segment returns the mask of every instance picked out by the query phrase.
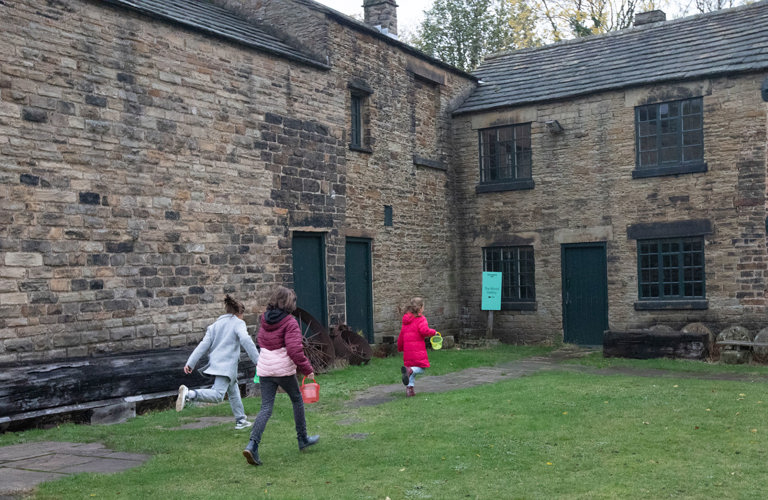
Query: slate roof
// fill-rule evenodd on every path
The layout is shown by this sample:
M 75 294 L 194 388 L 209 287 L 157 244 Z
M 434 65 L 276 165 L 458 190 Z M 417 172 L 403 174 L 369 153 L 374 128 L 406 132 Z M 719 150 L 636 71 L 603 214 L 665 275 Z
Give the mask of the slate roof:
M 218 37 L 285 58 L 325 69 L 330 68 L 327 64 L 291 45 L 277 36 L 270 33 L 267 29 L 240 17 L 235 13 L 205 0 L 101 0 L 106 3 L 125 7 L 162 20 L 171 22 Z
M 719 75 L 768 69 L 768 0 L 764 0 L 750 5 L 664 22 L 629 28 L 618 32 L 563 42 L 540 48 L 506 52 L 490 56 L 474 73 L 482 82 L 453 114 L 459 114 L 568 98 L 597 92 L 668 81 L 689 80 Z

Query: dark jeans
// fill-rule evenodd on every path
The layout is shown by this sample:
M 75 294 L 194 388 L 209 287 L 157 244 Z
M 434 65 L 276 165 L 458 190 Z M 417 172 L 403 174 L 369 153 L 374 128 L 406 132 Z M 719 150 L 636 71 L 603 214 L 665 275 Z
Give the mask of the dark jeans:
M 250 439 L 259 443 L 267 423 L 272 414 L 276 394 L 278 386 L 284 389 L 292 402 L 295 425 L 298 439 L 306 438 L 307 433 L 303 402 L 297 378 L 295 375 L 282 377 L 260 377 L 259 381 L 261 392 L 261 408 L 253 423 Z

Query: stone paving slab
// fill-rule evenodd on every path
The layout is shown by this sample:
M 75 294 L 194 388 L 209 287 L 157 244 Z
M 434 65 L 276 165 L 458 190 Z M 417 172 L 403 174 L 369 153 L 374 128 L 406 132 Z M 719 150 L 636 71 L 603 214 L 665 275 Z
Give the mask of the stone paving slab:
M 0 498 L 9 498 L 31 490 L 42 482 L 56 480 L 71 474 L 83 472 L 105 473 L 106 474 L 120 472 L 141 465 L 149 459 L 150 455 L 111 451 L 99 443 L 74 443 L 45 441 L 0 447 Z

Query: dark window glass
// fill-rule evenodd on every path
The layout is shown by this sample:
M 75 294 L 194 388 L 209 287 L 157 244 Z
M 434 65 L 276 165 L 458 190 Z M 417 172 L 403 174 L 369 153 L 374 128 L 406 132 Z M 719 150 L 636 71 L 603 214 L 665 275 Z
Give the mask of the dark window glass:
M 652 240 L 638 240 L 638 261 L 639 299 L 657 299 L 664 300 L 705 298 L 704 246 L 703 237 L 666 239 Z
M 480 166 L 482 183 L 489 183 L 503 181 L 510 181 L 531 178 L 531 124 L 523 124 L 480 130 Z
M 636 108 L 636 138 L 637 168 L 645 168 L 672 167 L 686 164 L 703 162 L 703 113 L 702 98 L 698 98 L 640 106 Z
M 393 226 L 393 208 L 394 207 L 385 205 L 384 208 L 384 225 L 387 226 Z
M 362 113 L 362 106 L 363 96 L 356 94 L 351 94 L 351 138 L 350 142 L 351 146 L 358 147 L 362 147 L 362 138 L 363 134 L 362 130 L 363 126 Z
M 485 272 L 502 272 L 502 302 L 535 302 L 535 272 L 533 246 L 521 246 L 519 247 L 492 247 L 483 249 L 483 267 Z

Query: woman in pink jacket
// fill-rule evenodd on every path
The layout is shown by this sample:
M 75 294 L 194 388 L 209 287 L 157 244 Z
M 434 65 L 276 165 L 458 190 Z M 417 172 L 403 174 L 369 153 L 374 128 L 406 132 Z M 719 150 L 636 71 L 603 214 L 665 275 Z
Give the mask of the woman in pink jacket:
M 432 336 L 436 333 L 436 330 L 429 328 L 427 320 L 422 314 L 424 309 L 424 302 L 422 298 L 416 297 L 411 300 L 402 319 L 401 331 L 397 341 L 398 351 L 403 353 L 403 359 L 404 365 L 401 369 L 402 381 L 406 388 L 406 397 L 411 397 L 415 395 L 414 384 L 416 375 L 423 373 L 425 368 L 430 367 L 425 342 L 425 338 Z
M 260 348 L 257 370 L 261 392 L 261 408 L 253 424 L 249 442 L 243 454 L 250 465 L 261 465 L 258 448 L 265 427 L 272 413 L 278 386 L 283 388 L 292 402 L 299 451 L 318 442 L 319 436 L 307 436 L 304 406 L 296 375 L 297 369 L 309 378 L 314 379 L 313 367 L 305 355 L 303 349 L 302 335 L 297 319 L 290 314 L 296 309 L 296 295 L 294 291 L 281 286 L 277 288 L 270 299 L 266 312 L 262 315 L 260 328 L 257 334 L 257 342 Z

